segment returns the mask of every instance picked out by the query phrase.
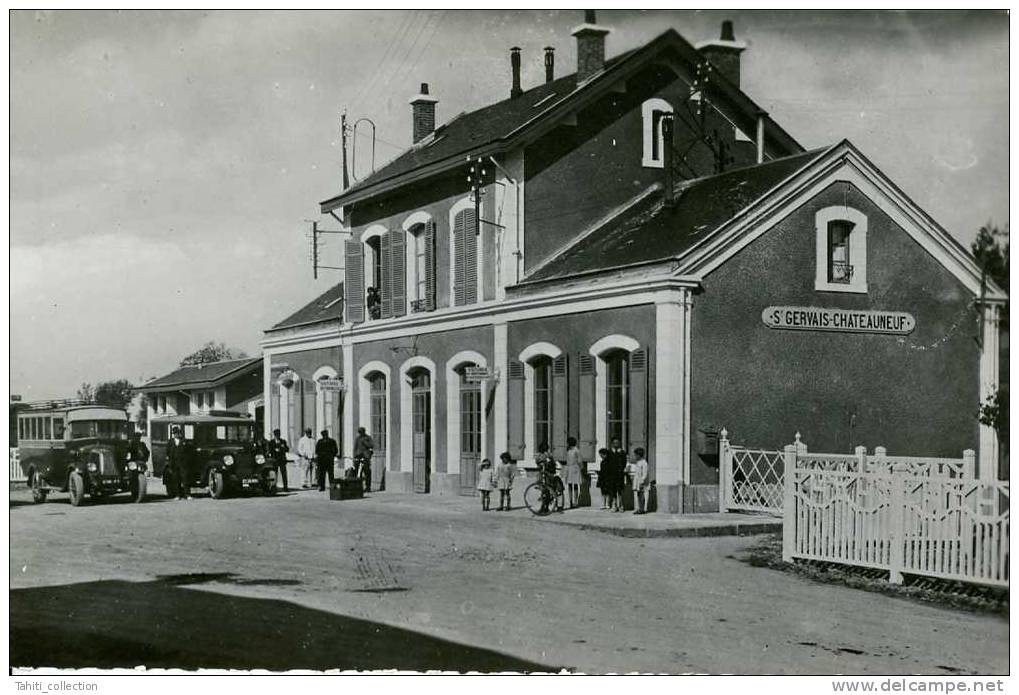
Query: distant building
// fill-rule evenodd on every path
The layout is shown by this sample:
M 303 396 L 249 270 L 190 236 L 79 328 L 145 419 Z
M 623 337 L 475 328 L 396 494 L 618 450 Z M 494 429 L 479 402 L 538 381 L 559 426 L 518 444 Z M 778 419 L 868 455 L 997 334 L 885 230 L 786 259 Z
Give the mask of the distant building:
M 365 426 L 376 442 L 375 474 L 385 476 L 386 490 L 473 494 L 477 462 L 508 450 L 527 469 L 542 442 L 561 460 L 568 436 L 576 437 L 591 471 L 597 471 L 596 450 L 614 440 L 647 450 L 660 511 L 716 511 L 719 476 L 711 434 L 725 426 L 733 443 L 774 449 L 791 442 L 797 430 L 814 451 L 850 453 L 858 444 L 904 455 L 960 456 L 964 448 L 978 449 L 982 471 L 997 459 L 995 433 L 977 422 L 978 405 L 997 385 L 1001 289 L 982 285 L 980 270 L 967 251 L 848 141 L 807 151 L 739 87 L 743 45 L 726 22 L 720 38 L 694 46 L 671 29 L 637 49 L 605 59 L 605 28 L 590 13 L 576 30 L 577 72 L 556 78 L 553 51 L 545 51 L 546 82 L 523 90 L 519 49 L 512 49 L 509 98 L 437 125 L 435 92 L 426 83 L 410 101 L 413 147 L 363 180 L 320 204 L 348 225 L 344 282 L 264 334 L 267 420 L 293 433 L 305 423 L 340 425 L 343 455 L 351 457 L 355 428 Z M 340 396 L 315 384 L 324 378 L 331 388 L 342 378 Z
M 137 388 L 148 400 L 147 413 L 150 437 L 152 418 L 222 410 L 248 414 L 257 421 L 262 421 L 264 411 L 263 399 L 262 357 L 207 363 L 203 365 L 182 367 Z

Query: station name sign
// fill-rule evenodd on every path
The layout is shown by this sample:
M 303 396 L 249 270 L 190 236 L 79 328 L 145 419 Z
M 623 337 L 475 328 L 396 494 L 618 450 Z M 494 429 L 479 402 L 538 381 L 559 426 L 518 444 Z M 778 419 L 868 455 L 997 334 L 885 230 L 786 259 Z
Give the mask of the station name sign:
M 318 384 L 319 390 L 324 391 L 338 392 L 346 389 L 342 378 L 323 378 L 318 380 Z
M 915 328 L 917 320 L 907 312 L 882 311 L 866 311 L 811 307 L 781 306 L 769 306 L 762 311 L 762 322 L 771 329 L 876 333 L 900 335 L 910 334 Z

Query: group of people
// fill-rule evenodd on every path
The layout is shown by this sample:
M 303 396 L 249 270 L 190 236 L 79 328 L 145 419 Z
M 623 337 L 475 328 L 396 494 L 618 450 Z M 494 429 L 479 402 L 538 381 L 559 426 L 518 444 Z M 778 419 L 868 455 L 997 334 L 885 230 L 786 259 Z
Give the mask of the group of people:
M 644 448 L 636 447 L 630 456 L 622 447 L 620 440 L 617 438 L 612 440 L 610 449 L 601 448 L 598 453 L 600 459 L 599 464 L 598 486 L 602 496 L 602 509 L 617 512 L 624 512 L 624 496 L 628 477 L 635 497 L 634 514 L 644 514 L 646 510 L 646 494 L 649 483 L 649 473 Z
M 307 427 L 298 442 L 296 456 L 299 469 L 302 475 L 302 489 L 316 488 L 321 491 L 326 490 L 325 482 L 327 477 L 331 486 L 334 479 L 334 464 L 339 452 L 336 440 L 330 437 L 328 429 L 323 429 L 318 440 L 314 440 L 312 430 Z M 288 443 L 282 438 L 280 429 L 274 429 L 272 439 L 267 442 L 256 433 L 254 445 L 255 453 L 262 453 L 273 465 L 285 491 L 289 491 L 287 467 L 287 455 L 290 450 Z
M 511 507 L 511 494 L 513 483 L 518 474 L 517 465 L 508 452 L 503 452 L 500 456 L 500 461 L 497 467 L 493 468 L 492 463 L 489 459 L 483 459 L 479 466 L 477 488 L 480 493 L 483 511 L 489 511 L 491 492 L 497 488 L 500 494 L 499 505 L 496 511 L 509 511 Z
M 634 514 L 646 514 L 646 495 L 650 482 L 645 450 L 637 446 L 629 456 L 618 438 L 612 440 L 610 449 L 599 449 L 600 465 L 597 483 L 602 495 L 602 509 L 621 513 L 624 509 L 624 496 L 628 478 L 635 497 Z M 562 485 L 564 495 L 555 497 L 553 511 L 563 511 L 566 504 L 572 509 L 579 506 L 581 488 L 586 467 L 574 437 L 568 437 L 565 460 L 559 463 L 550 453 L 547 443 L 539 444 L 535 462 L 541 479 L 548 485 Z M 508 452 L 502 452 L 498 466 L 494 467 L 489 459 L 484 459 L 478 467 L 477 489 L 481 495 L 482 511 L 490 511 L 491 491 L 498 489 L 500 494 L 498 511 L 511 510 L 511 490 L 517 474 L 517 465 Z

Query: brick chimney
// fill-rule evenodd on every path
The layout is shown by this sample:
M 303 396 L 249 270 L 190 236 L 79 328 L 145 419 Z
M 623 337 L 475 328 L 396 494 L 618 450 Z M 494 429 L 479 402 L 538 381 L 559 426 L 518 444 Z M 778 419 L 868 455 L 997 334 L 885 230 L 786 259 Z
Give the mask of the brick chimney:
M 545 79 L 546 83 L 552 82 L 554 79 L 554 47 L 546 46 L 544 50 Z
M 517 98 L 523 94 L 520 78 L 521 64 L 520 47 L 511 47 L 511 54 L 512 84 L 510 98 Z
M 607 28 L 596 24 L 595 10 L 585 10 L 585 22 L 573 30 L 572 35 L 576 37 L 577 45 L 577 79 L 578 83 L 582 82 L 601 71 L 604 67 L 605 55 L 605 37 L 611 30 Z
M 417 143 L 434 131 L 435 127 L 435 106 L 438 100 L 429 95 L 429 88 L 427 83 L 422 83 L 419 94 L 412 98 L 409 102 L 412 106 L 413 128 L 413 143 Z
M 745 42 L 735 40 L 732 20 L 725 20 L 722 24 L 719 40 L 711 40 L 698 43 L 696 47 L 703 56 L 708 59 L 716 69 L 721 74 L 736 87 L 740 87 L 740 68 L 741 54 L 747 47 Z

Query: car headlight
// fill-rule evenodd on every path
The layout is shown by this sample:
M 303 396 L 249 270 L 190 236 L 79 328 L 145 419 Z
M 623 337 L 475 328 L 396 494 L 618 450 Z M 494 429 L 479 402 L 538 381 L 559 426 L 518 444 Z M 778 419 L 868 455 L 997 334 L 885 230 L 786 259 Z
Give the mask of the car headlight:
M 97 464 L 91 462 L 87 464 L 87 466 L 88 471 L 95 472 L 98 470 Z
M 264 455 L 260 454 L 255 455 L 255 462 L 260 465 L 265 463 L 266 459 Z
M 138 466 L 136 462 L 132 460 L 133 461 L 129 461 L 127 466 L 129 470 L 133 470 L 131 471 L 137 470 Z
M 223 459 L 224 465 L 229 466 L 233 465 L 234 461 L 234 460 L 233 456 L 228 454 L 223 457 Z

